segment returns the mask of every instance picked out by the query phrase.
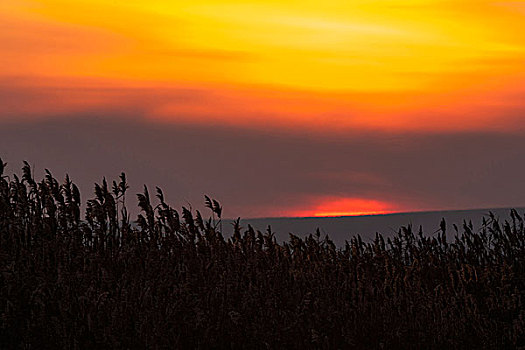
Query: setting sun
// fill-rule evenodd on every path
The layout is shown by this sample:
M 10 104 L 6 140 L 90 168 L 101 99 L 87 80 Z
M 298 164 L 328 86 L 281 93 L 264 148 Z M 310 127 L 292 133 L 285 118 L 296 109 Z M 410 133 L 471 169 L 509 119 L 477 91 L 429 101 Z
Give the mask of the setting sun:
M 357 198 L 333 198 L 335 199 L 326 198 L 324 199 L 319 199 L 317 204 L 311 209 L 300 211 L 293 211 L 289 214 L 290 216 L 311 217 L 327 217 L 350 216 L 375 215 L 382 214 L 386 214 L 394 212 L 394 207 L 386 203 L 374 200 L 361 199 Z

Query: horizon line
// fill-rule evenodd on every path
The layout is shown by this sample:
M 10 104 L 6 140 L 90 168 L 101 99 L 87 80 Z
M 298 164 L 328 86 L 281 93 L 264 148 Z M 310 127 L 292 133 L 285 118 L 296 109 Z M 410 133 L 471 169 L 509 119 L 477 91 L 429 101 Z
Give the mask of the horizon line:
M 492 210 L 503 210 L 505 209 L 510 210 L 525 209 L 525 205 L 521 206 L 497 207 L 474 208 L 468 209 L 446 209 L 442 210 L 436 209 L 426 210 L 404 211 L 383 213 L 379 213 L 358 215 L 349 215 L 327 216 L 281 216 L 249 217 L 243 218 L 239 216 L 240 220 L 252 220 L 275 219 L 319 219 L 342 218 L 369 217 L 388 216 L 394 215 L 413 214 L 435 213 L 440 212 L 452 212 L 473 211 L 477 211 L 486 210 L 490 212 Z M 238 219 L 236 218 L 224 218 L 224 220 L 229 220 L 233 221 Z

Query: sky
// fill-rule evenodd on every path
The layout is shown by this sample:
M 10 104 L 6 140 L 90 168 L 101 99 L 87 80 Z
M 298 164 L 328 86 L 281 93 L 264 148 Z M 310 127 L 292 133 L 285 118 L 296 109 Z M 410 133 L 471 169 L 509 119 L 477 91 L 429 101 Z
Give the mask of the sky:
M 39 171 L 48 168 L 61 178 L 68 172 L 90 196 L 92 184 L 126 171 L 136 192 L 145 184 L 161 187 L 174 204 L 193 203 L 197 208 L 206 193 L 222 202 L 229 217 L 357 215 L 405 211 L 481 208 L 524 205 L 525 153 L 525 39 L 522 28 L 525 17 L 525 1 L 445 0 L 264 1 L 88 0 L 2 0 L 0 6 L 0 155 L 15 171 L 25 159 Z

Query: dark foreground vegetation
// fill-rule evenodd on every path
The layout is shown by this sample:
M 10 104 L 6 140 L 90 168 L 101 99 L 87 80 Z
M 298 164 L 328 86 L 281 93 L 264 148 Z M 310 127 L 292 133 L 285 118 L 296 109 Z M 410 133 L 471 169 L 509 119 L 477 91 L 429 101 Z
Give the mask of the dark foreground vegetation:
M 339 249 L 331 241 L 316 234 L 303 238 L 292 235 L 287 243 L 277 243 L 270 230 L 263 233 L 235 225 L 233 237 L 226 239 L 220 233 L 221 208 L 218 202 L 205 198 L 212 218 L 204 220 L 199 212 L 183 208 L 180 213 L 169 206 L 158 188 L 154 205 L 146 188 L 138 197 L 141 214 L 134 223 L 130 221 L 124 202 L 127 186 L 124 174 L 110 186 L 105 182 L 95 186 L 95 198 L 87 201 L 85 218 L 81 219 L 81 199 L 78 189 L 68 178 L 61 184 L 48 173 L 41 182 L 35 181 L 26 163 L 20 177 L 3 175 L 4 164 L 0 160 L 0 348 L 38 349 L 43 348 L 125 348 L 129 349 L 186 348 L 268 349 L 281 348 L 446 349 L 523 348 L 525 344 L 525 279 L 525 232 L 522 218 L 513 210 L 511 222 L 500 222 L 493 216 L 487 217 L 479 232 L 466 223 L 454 240 L 447 241 L 444 221 L 440 231 L 424 235 L 404 226 L 392 240 L 378 235 L 374 242 L 363 242 L 357 235 Z

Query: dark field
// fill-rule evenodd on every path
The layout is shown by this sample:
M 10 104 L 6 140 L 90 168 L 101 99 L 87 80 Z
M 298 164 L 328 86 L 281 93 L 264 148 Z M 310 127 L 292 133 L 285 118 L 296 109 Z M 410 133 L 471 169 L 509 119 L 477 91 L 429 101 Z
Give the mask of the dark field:
M 485 217 L 479 230 L 466 222 L 451 233 L 443 221 L 438 232 L 416 232 L 408 225 L 387 239 L 378 234 L 372 243 L 357 236 L 338 247 L 327 237 L 318 233 L 301 238 L 292 234 L 285 242 L 277 241 L 271 229 L 263 232 L 234 223 L 232 237 L 223 237 L 222 208 L 218 202 L 205 198 L 211 219 L 187 208 L 177 211 L 168 205 L 158 188 L 155 201 L 146 189 L 137 197 L 141 213 L 134 222 L 130 220 L 125 204 L 127 186 L 125 176 L 114 182 L 95 185 L 95 196 L 82 208 L 79 190 L 68 178 L 61 184 L 48 173 L 40 183 L 33 179 L 30 168 L 26 163 L 20 177 L 4 175 L 4 164 L 0 162 L 0 348 L 29 349 L 54 348 L 124 348 L 128 349 L 185 348 L 267 349 L 284 348 L 433 349 L 478 349 L 525 348 L 525 230 L 522 217 L 512 209 L 509 221 L 500 222 L 493 214 Z

